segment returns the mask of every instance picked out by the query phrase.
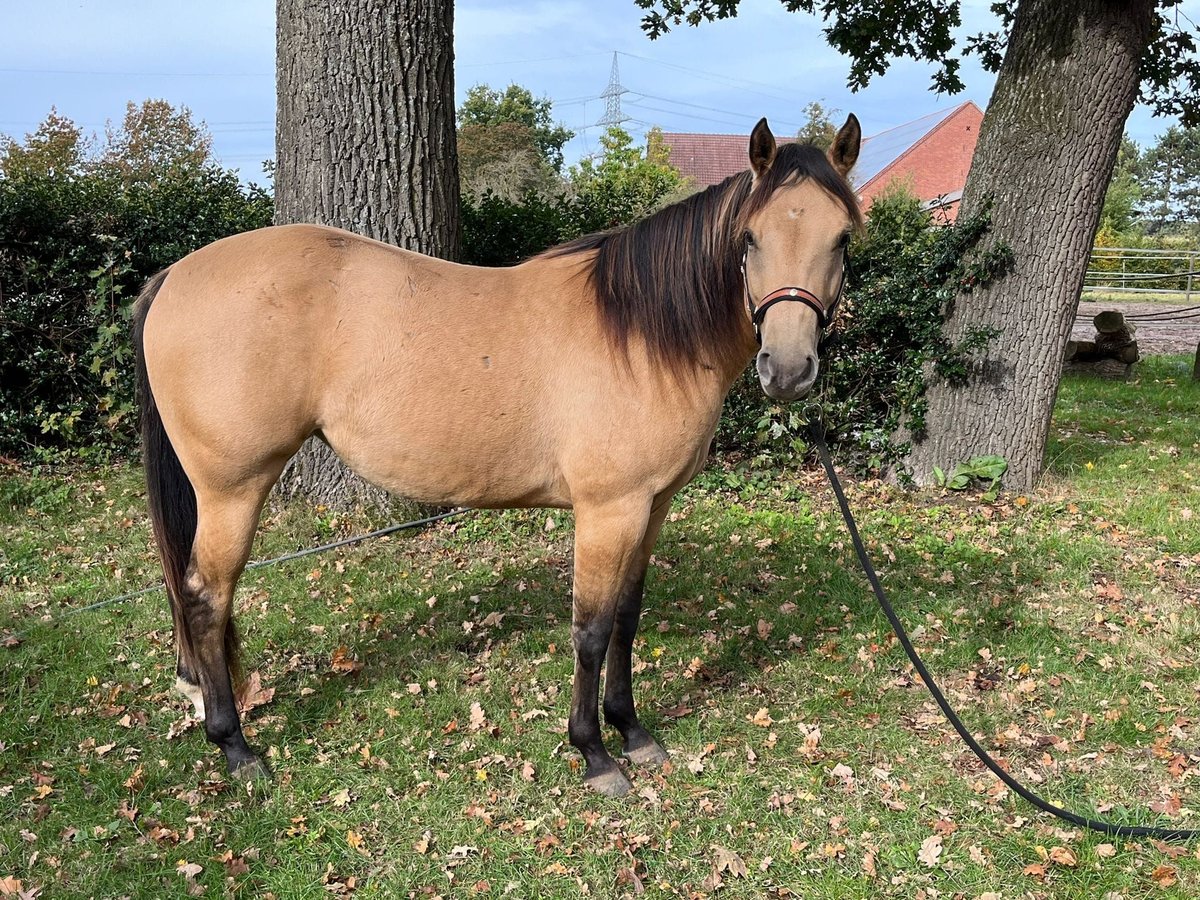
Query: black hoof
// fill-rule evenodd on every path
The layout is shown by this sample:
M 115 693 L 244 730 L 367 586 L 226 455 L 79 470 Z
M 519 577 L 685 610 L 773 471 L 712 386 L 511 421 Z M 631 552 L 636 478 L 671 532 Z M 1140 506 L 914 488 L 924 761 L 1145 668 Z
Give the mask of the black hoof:
M 603 795 L 611 797 L 624 797 L 632 788 L 632 784 L 619 768 L 613 768 L 595 776 L 585 777 L 584 782 L 587 787 Z
M 251 757 L 230 770 L 231 777 L 236 781 L 248 784 L 265 785 L 269 784 L 273 779 L 270 771 L 265 764 L 256 757 Z

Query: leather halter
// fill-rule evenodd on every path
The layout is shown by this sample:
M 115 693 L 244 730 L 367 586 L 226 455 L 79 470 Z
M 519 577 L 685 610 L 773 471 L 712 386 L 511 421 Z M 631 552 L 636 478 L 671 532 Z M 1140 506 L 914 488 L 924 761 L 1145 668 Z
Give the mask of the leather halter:
M 843 254 L 842 276 L 839 282 L 838 292 L 831 304 L 826 308 L 814 293 L 804 288 L 791 286 L 777 289 L 764 296 L 756 305 L 753 301 L 746 272 L 746 254 L 744 252 L 741 265 L 744 286 L 745 304 L 753 325 L 757 342 L 762 346 L 761 327 L 767 311 L 778 302 L 798 302 L 810 308 L 816 314 L 819 332 L 825 332 L 831 323 L 841 300 L 847 278 L 848 263 L 847 254 Z

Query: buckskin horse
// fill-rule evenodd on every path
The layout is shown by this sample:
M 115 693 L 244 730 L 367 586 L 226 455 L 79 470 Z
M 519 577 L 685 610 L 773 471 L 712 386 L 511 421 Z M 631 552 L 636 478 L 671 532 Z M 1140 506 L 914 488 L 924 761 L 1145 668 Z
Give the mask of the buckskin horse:
M 778 146 L 764 118 L 750 135 L 748 169 L 627 227 L 578 239 L 509 268 L 477 268 L 434 259 L 332 228 L 303 225 L 271 227 L 226 238 L 196 251 L 149 280 L 135 306 L 133 321 L 149 511 L 170 597 L 177 654 L 177 686 L 190 700 L 235 777 L 268 775 L 243 737 L 232 685 L 239 667 L 231 603 L 268 493 L 303 440 L 317 434 L 360 476 L 396 494 L 435 505 L 572 508 L 575 514 L 572 637 L 575 659 L 568 737 L 586 761 L 585 783 L 604 794 L 621 796 L 631 784 L 602 742 L 597 703 L 601 669 L 607 658 L 602 711 L 623 737 L 623 753 L 635 766 L 660 764 L 666 752 L 638 721 L 632 694 L 631 661 L 648 561 L 673 496 L 704 464 L 725 396 L 752 357 L 765 393 L 784 402 L 805 396 L 818 374 L 818 342 L 841 292 L 847 243 L 862 221 L 857 199 L 846 177 L 858 157 L 862 131 L 851 115 L 826 153 L 803 143 Z

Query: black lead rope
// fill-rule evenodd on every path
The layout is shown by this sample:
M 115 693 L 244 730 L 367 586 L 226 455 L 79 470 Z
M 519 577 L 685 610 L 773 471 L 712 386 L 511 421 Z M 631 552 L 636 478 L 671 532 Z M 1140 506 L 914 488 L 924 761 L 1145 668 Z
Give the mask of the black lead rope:
M 1148 837 L 1166 840 L 1190 840 L 1200 835 L 1200 830 L 1166 827 L 1121 825 L 1085 817 L 1051 804 L 1025 787 L 1000 766 L 976 740 L 957 715 L 923 663 L 888 598 L 868 556 L 834 467 L 825 439 L 825 432 L 819 417 L 815 416 L 810 421 L 810 434 L 836 498 L 861 566 L 882 609 L 909 659 L 948 721 L 979 760 L 1013 791 L 1035 807 L 1073 824 L 1109 835 L 1127 837 Z

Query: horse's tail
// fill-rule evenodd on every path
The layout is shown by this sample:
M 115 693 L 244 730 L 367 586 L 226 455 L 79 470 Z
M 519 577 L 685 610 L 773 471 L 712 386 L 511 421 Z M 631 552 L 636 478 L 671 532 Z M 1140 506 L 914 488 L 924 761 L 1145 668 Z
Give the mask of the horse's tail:
M 137 393 L 141 410 L 140 424 L 148 509 L 162 565 L 171 608 L 181 677 L 195 684 L 199 672 L 191 633 L 183 607 L 184 585 L 197 527 L 197 510 L 195 492 L 165 431 L 149 381 L 144 354 L 144 324 L 151 305 L 171 270 L 165 268 L 146 283 L 133 308 L 132 335 L 135 353 Z

